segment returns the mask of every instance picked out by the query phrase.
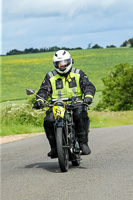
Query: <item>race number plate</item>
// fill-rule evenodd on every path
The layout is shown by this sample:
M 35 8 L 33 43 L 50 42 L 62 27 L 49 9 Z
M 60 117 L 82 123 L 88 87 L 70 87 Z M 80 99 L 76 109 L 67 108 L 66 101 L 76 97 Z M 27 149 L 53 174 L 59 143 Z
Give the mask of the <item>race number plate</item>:
M 61 116 L 59 117 L 64 118 L 65 108 L 58 106 L 53 106 L 53 113 L 56 120 L 57 116 Z

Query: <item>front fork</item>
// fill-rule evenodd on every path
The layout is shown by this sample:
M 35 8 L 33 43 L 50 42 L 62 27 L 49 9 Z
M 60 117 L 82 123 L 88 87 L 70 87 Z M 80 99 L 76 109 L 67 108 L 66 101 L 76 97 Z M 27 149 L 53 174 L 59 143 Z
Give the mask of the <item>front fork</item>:
M 64 127 L 64 120 L 60 117 L 58 116 L 56 120 L 55 121 L 54 127 L 56 128 L 57 127 Z
M 68 147 L 68 129 L 66 128 L 68 128 L 65 124 L 64 118 L 63 120 L 59 115 L 55 121 L 54 128 L 56 133 L 56 128 L 58 127 L 62 127 L 64 134 L 63 134 L 65 137 L 66 143 Z

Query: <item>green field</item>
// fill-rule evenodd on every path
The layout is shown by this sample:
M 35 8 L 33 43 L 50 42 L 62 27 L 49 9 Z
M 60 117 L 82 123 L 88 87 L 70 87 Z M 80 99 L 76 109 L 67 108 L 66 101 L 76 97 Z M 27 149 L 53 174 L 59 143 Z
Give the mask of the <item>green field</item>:
M 5 56 L 1 57 L 2 59 L 2 79 L 1 83 L 2 85 L 2 89 L 1 102 L 5 101 L 20 100 L 26 99 L 27 97 L 25 92 L 26 88 L 33 88 L 36 90 L 38 90 L 47 72 L 48 72 L 54 69 L 53 66 L 52 59 L 54 52 L 49 52 L 51 53 L 46 53 L 30 54 L 10 56 Z M 75 50 L 69 51 L 72 56 L 75 62 L 73 67 L 78 68 L 84 71 L 88 76 L 90 80 L 96 87 L 97 91 L 101 91 L 103 87 L 103 82 L 102 84 L 101 78 L 107 76 L 111 68 L 117 64 L 122 63 L 126 63 L 133 64 L 133 48 L 115 48 L 111 49 L 97 49 L 79 50 Z

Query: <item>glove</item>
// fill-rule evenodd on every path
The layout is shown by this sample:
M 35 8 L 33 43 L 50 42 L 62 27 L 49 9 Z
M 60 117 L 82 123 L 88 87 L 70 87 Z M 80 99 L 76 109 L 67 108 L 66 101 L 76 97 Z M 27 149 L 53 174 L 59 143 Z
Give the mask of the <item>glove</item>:
M 92 95 L 86 95 L 84 99 L 84 103 L 85 103 L 89 105 L 92 103 L 93 97 Z
M 38 109 L 42 109 L 44 107 L 43 103 L 45 102 L 41 99 L 38 99 L 34 104 L 33 108 Z

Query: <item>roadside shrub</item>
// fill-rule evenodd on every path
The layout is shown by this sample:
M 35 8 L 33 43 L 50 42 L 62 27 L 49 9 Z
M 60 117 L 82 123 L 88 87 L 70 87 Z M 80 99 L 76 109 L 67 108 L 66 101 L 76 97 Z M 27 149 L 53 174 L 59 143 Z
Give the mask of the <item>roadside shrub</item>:
M 42 126 L 43 122 L 43 119 L 45 115 L 46 108 L 42 109 L 43 110 L 38 110 L 32 109 L 31 105 L 29 104 L 27 104 L 19 106 L 15 104 L 11 104 L 3 109 L 1 113 L 1 124 L 2 124 L 7 126 L 13 123 L 16 124 L 22 124 L 20 125 L 31 124 L 37 126 Z
M 30 104 L 31 106 L 35 103 L 36 99 L 36 96 L 34 95 L 30 95 L 32 96 L 29 96 L 27 100 L 27 104 Z
M 116 65 L 109 74 L 108 77 L 106 77 L 102 79 L 105 87 L 102 92 L 102 98 L 101 100 L 96 107 L 95 110 L 101 111 L 102 110 L 119 111 L 133 110 L 133 67 L 126 63 L 121 64 L 117 65 Z

